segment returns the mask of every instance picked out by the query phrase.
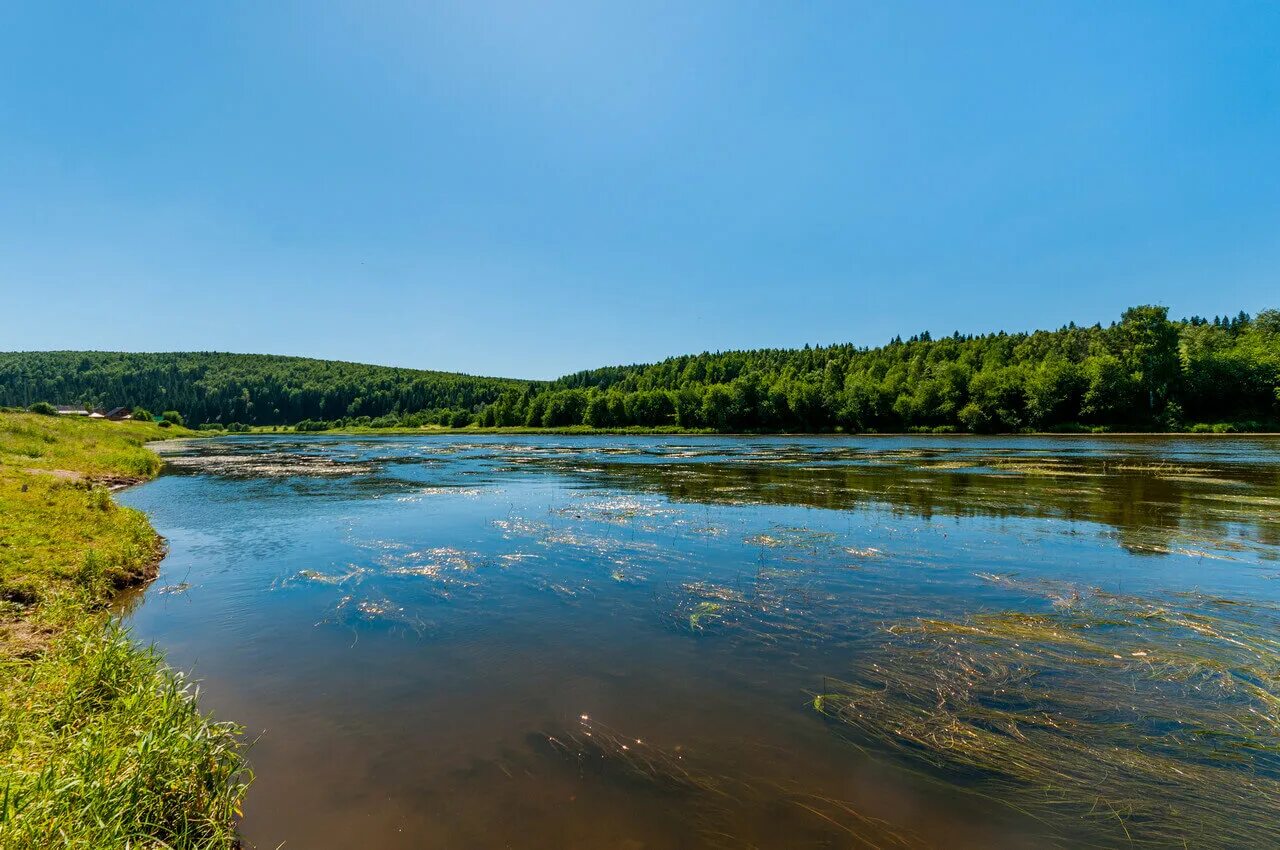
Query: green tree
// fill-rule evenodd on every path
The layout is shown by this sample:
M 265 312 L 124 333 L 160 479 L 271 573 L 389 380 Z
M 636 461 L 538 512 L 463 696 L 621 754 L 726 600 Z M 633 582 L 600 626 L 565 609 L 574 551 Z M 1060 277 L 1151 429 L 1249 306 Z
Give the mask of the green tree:
M 735 395 L 729 388 L 721 384 L 717 384 L 707 388 L 702 398 L 701 419 L 707 426 L 719 431 L 727 431 L 731 429 L 734 418 L 734 409 Z
M 1109 353 L 1088 357 L 1082 365 L 1086 386 L 1081 405 L 1082 419 L 1101 424 L 1113 424 L 1125 421 L 1133 415 L 1135 395 L 1138 389 L 1132 374 L 1120 359 Z
M 1166 307 L 1146 305 L 1130 308 L 1124 312 L 1118 329 L 1121 348 L 1121 358 L 1136 384 L 1145 395 L 1148 413 L 1155 417 L 1169 397 L 1171 387 L 1179 372 L 1179 338 L 1177 329 L 1168 319 Z
M 609 398 L 604 394 L 596 392 L 590 395 L 583 416 L 583 423 L 589 426 L 597 428 L 606 428 L 615 424 L 610 414 Z

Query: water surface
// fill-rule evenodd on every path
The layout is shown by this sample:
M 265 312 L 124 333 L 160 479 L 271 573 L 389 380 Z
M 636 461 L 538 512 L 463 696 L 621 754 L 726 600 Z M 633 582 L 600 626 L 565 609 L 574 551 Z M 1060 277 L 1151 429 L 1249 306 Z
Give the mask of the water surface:
M 992 792 L 990 772 L 942 762 L 880 714 L 860 724 L 815 696 L 844 693 L 841 683 L 887 679 L 910 668 L 923 623 L 964 623 L 929 648 L 957 648 L 987 616 L 1076 617 L 1085 604 L 1161 606 L 1197 628 L 1205 605 L 1232 606 L 1233 626 L 1268 634 L 1280 589 L 1280 440 L 1261 438 L 712 438 L 432 437 L 229 438 L 167 445 L 167 474 L 121 497 L 147 513 L 171 546 L 157 582 L 128 603 L 134 633 L 202 680 L 202 705 L 248 728 L 257 778 L 247 800 L 243 834 L 256 847 L 515 847 L 554 848 L 811 847 L 1125 845 L 1132 831 L 1204 840 L 1207 824 L 1127 810 L 1102 819 L 1068 800 L 1049 818 Z M 1266 694 L 1274 669 L 1250 656 L 1179 678 L 1159 704 L 1189 705 L 1228 675 Z M 1271 782 L 1278 770 L 1256 736 L 1239 745 L 1230 768 Z M 1145 648 L 1087 676 L 1149 687 Z M 1109 691 L 1090 697 L 1119 725 L 1124 708 Z M 1264 698 L 1249 690 L 1224 697 L 1266 719 L 1243 700 Z M 1061 688 L 1091 689 L 1058 671 Z

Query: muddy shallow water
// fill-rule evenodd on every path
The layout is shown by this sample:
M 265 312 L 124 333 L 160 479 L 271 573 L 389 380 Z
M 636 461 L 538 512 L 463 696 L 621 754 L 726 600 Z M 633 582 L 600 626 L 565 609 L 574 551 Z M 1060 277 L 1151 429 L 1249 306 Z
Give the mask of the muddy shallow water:
M 120 499 L 147 512 L 171 546 L 157 581 L 127 605 L 131 627 L 202 681 L 201 705 L 248 728 L 257 778 L 247 800 L 242 832 L 258 848 L 391 847 L 679 848 L 684 847 L 1002 847 L 1231 842 L 1213 820 L 1216 807 L 1238 824 L 1268 823 L 1276 765 L 1276 604 L 1280 599 L 1280 441 L 1273 438 L 601 438 L 433 436 L 239 438 L 167 444 L 168 472 Z M 1088 799 L 1065 773 L 1048 800 L 1037 756 L 1057 734 L 1144 762 L 1116 761 L 1117 779 Z M 1196 782 L 1146 789 L 1133 776 L 1177 774 L 1180 763 Z M 1249 792 L 1198 808 L 1215 781 Z M 1147 799 L 1179 801 L 1166 811 Z

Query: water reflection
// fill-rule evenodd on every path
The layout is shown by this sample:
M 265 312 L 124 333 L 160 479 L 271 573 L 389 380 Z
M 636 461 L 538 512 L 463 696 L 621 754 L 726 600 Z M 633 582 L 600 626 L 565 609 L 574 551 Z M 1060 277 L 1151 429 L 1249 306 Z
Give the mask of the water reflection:
M 260 778 L 248 801 L 244 831 L 255 845 L 335 846 L 738 847 L 1119 845 L 1135 835 L 1213 844 L 1201 811 L 1196 831 L 1172 814 L 1134 805 L 1103 821 L 1063 796 L 1050 818 L 1030 809 L 1018 783 L 1043 786 L 1043 776 L 995 778 L 990 763 L 939 758 L 928 746 L 960 730 L 978 729 L 999 753 L 1030 715 L 1078 723 L 1083 759 L 1097 741 L 1143 756 L 1193 710 L 1203 740 L 1232 741 L 1231 758 L 1266 783 L 1278 767 L 1262 756 L 1279 701 L 1275 666 L 1220 652 L 1192 627 L 1179 670 L 1210 670 L 1216 679 L 1181 678 L 1182 692 L 1127 653 L 1155 651 L 1112 636 L 1135 633 L 1116 612 L 1091 619 L 1071 605 L 1126 598 L 1234 639 L 1259 634 L 1264 661 L 1276 593 L 1280 452 L 1277 440 L 443 438 L 247 438 L 167 445 L 171 474 L 127 494 L 171 541 L 160 580 L 129 610 L 136 631 L 205 678 L 205 704 L 263 734 L 253 757 Z M 1122 690 L 1172 712 L 1147 711 L 1138 738 L 1109 737 Z M 1269 809 L 1241 801 L 1222 808 L 1262 839 Z M 1212 620 L 1187 618 L 1190 592 L 1239 604 Z M 1099 628 L 1088 651 L 1066 668 L 1059 635 Z M 1218 734 L 1215 717 L 1239 729 L 1239 707 L 1261 720 L 1246 740 Z M 1024 705 L 991 700 L 1028 679 L 1062 686 L 1024 693 Z M 950 715 L 921 715 L 942 689 L 977 701 L 952 701 Z M 874 716 L 915 725 L 861 722 L 871 693 L 894 695 Z

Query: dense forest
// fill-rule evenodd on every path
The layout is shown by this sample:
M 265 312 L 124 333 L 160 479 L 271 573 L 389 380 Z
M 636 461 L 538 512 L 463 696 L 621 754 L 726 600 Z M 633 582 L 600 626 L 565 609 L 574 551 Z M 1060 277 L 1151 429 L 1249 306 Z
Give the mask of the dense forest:
M 1142 306 L 1128 309 L 1117 323 L 1043 331 L 932 338 L 928 332 L 872 349 L 849 345 L 709 353 L 671 358 L 655 364 L 604 368 L 576 373 L 552 382 L 515 381 L 293 358 L 219 354 L 118 354 L 79 352 L 0 354 L 0 404 L 21 406 L 40 401 L 133 405 L 180 411 L 189 423 L 298 424 L 303 431 L 355 425 L 411 427 L 424 424 L 538 427 L 672 427 L 726 431 L 995 431 L 1088 429 L 1275 428 L 1280 419 L 1280 311 L 1171 321 L 1164 307 Z
M 1280 312 L 1271 309 L 1256 316 L 1170 321 L 1165 307 L 1141 306 L 1126 311 L 1120 321 L 1109 326 L 1078 327 L 1072 324 L 1055 331 L 932 338 L 928 332 L 872 349 L 849 345 L 729 352 L 676 357 L 648 366 L 613 367 L 577 373 L 532 391 L 507 391 L 477 417 L 485 425 L 597 426 L 662 425 L 737 431 L 896 431 L 915 430 L 989 432 L 1086 428 L 1174 429 L 1197 423 L 1225 423 L 1244 428 L 1272 427 L 1280 418 Z
M 460 411 L 469 412 L 495 400 L 504 391 L 529 389 L 528 382 L 293 357 L 215 353 L 153 353 L 139 354 L 83 351 L 0 353 L 0 405 L 25 407 L 37 402 L 139 407 L 154 411 L 177 410 L 188 423 L 292 424 L 304 420 L 352 420 L 364 424 L 392 414 L 397 424 L 406 413 L 415 413 L 419 424 L 430 422 L 451 424 Z

